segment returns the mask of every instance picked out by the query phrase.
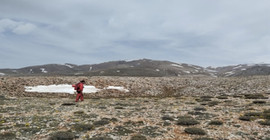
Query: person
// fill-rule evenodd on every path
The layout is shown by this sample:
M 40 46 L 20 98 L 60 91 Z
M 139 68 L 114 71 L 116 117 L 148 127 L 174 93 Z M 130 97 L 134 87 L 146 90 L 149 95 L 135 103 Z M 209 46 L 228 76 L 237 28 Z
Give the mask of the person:
M 71 85 L 73 86 L 77 93 L 76 99 L 75 102 L 78 102 L 80 98 L 81 101 L 83 101 L 83 90 L 85 82 L 86 81 L 82 80 L 80 82 L 75 85 Z

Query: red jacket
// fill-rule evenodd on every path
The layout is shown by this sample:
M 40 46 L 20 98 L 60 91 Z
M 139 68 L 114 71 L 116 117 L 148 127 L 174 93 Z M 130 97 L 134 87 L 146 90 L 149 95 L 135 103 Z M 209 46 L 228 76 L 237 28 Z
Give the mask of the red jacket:
M 82 92 L 84 87 L 82 82 L 79 83 L 75 85 L 72 85 L 77 92 Z

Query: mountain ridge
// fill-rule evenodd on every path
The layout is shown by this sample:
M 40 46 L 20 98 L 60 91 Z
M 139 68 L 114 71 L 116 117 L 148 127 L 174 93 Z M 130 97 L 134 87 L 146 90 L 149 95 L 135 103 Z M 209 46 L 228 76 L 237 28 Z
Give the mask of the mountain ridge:
M 155 77 L 174 76 L 195 75 L 199 75 L 217 77 L 226 77 L 243 76 L 266 75 L 270 75 L 270 64 L 244 64 L 234 65 L 219 67 L 204 67 L 196 65 L 184 63 L 179 63 L 163 60 L 139 59 L 138 60 L 124 61 L 125 60 L 115 61 L 110 61 L 97 64 L 90 64 L 78 65 L 69 63 L 61 64 L 49 64 L 30 66 L 25 67 L 16 69 L 0 69 L 0 76 L 37 76 L 41 75 L 50 76 L 54 75 L 73 76 L 142 76 Z

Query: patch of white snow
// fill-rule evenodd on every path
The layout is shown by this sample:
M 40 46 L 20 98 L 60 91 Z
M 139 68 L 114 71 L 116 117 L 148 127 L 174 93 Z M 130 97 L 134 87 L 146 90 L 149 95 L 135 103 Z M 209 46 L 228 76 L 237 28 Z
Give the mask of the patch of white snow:
M 4 73 L 0 73 L 0 76 L 4 76 L 6 74 Z
M 40 68 L 41 72 L 43 73 L 47 73 L 49 72 L 44 69 L 46 68 Z
M 184 67 L 179 64 L 170 64 L 173 66 L 182 68 Z
M 109 86 L 104 89 L 114 89 L 125 92 L 129 92 L 129 90 L 124 88 L 125 87 L 117 86 Z

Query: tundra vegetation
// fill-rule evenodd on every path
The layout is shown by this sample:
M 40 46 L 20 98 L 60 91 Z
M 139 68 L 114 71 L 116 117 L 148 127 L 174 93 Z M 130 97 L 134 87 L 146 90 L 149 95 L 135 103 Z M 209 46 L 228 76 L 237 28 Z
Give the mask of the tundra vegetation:
M 154 140 L 158 139 L 171 140 L 183 139 L 190 140 L 209 140 L 228 139 L 232 140 L 245 139 L 259 139 L 266 140 L 270 139 L 270 104 L 269 97 L 270 77 L 266 76 L 254 77 L 221 78 L 201 77 L 157 77 L 153 78 L 149 77 L 44 77 L 4 77 L 0 78 L 0 138 L 8 140 L 11 139 L 48 139 L 52 140 L 56 139 L 109 140 L 127 139 L 128 140 Z M 105 90 L 85 95 L 86 99 L 82 102 L 74 103 L 76 95 L 61 93 L 29 93 L 24 91 L 24 86 L 28 86 L 58 84 L 73 84 L 81 79 L 86 79 L 86 85 L 92 85 L 101 89 L 108 86 L 122 86 L 129 90 L 129 92 L 125 92 L 114 90 Z

